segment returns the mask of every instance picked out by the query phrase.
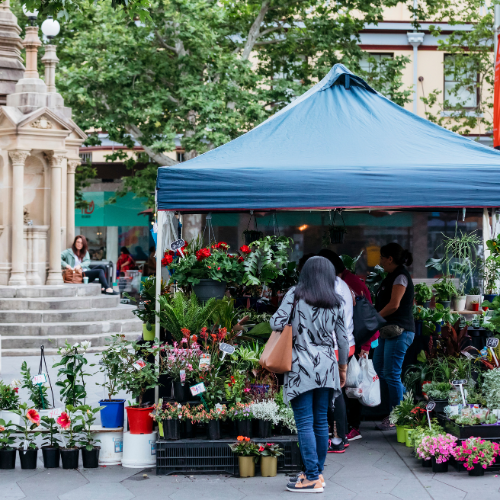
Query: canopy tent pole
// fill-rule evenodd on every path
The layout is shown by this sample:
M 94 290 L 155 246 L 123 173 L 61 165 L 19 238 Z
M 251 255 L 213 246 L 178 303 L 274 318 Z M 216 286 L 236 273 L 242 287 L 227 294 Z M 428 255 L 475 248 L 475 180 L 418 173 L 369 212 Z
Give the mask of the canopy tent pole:
M 155 294 L 156 297 L 155 308 L 156 315 L 155 320 L 155 338 L 160 339 L 160 320 L 159 316 L 160 310 L 160 304 L 159 299 L 161 292 L 161 263 L 163 252 L 163 225 L 165 214 L 165 212 L 157 210 L 157 235 L 156 258 L 156 276 L 155 283 L 156 287 Z M 158 404 L 159 396 L 159 386 L 156 384 L 155 391 L 155 404 Z M 157 353 L 155 361 L 158 367 L 160 360 L 159 357 L 159 353 Z

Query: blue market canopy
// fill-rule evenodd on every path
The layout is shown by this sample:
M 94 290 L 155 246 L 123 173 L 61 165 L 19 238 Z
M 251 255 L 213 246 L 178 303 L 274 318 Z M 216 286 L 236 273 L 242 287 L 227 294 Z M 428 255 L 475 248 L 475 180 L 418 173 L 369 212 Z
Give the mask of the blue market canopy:
M 375 91 L 341 64 L 336 64 L 324 79 L 289 105 L 249 132 L 230 142 L 178 166 L 158 168 L 157 201 L 159 209 L 198 212 L 220 210 L 320 209 L 382 207 L 483 207 L 500 205 L 500 152 L 444 129 L 402 108 Z

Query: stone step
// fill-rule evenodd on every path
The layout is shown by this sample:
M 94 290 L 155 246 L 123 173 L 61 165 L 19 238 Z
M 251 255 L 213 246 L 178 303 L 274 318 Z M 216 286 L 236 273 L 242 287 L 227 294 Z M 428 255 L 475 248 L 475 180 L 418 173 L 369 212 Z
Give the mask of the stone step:
M 65 297 L 22 298 L 6 298 L 0 299 L 0 311 L 37 310 L 66 310 L 83 309 L 104 308 L 117 307 L 120 303 L 120 296 L 116 295 L 115 296 L 109 295 L 99 294 L 99 296 Z
M 31 323 L 0 323 L 0 334 L 3 338 L 11 336 L 29 336 L 33 337 L 44 336 L 52 337 L 53 336 L 80 335 L 92 335 L 102 333 L 106 333 L 109 335 L 121 333 L 126 333 L 138 331 L 142 331 L 142 321 L 135 317 L 132 319 L 116 320 L 110 321 L 74 322 L 48 323 L 37 324 Z
M 135 318 L 133 311 L 135 306 L 120 304 L 117 307 L 105 308 L 62 310 L 48 310 L 38 311 L 28 310 L 6 311 L 0 311 L 0 325 L 3 323 L 51 323 L 74 322 L 89 322 L 129 319 Z
M 76 297 L 99 296 L 101 295 L 101 287 L 99 283 L 93 283 L 89 284 L 80 284 L 76 285 L 72 284 L 68 284 L 57 286 L 24 286 L 20 287 L 12 286 L 0 286 L 0 298 L 30 298 L 53 297 Z
M 40 355 L 40 345 L 44 344 L 44 351 L 46 355 L 52 355 L 57 354 L 58 348 L 64 346 L 66 339 L 71 345 L 77 342 L 88 341 L 92 342 L 88 352 L 98 352 L 103 351 L 107 343 L 106 340 L 110 337 L 110 333 L 103 333 L 92 335 L 67 335 L 63 337 L 48 337 L 42 336 L 36 338 L 38 346 L 34 348 L 34 337 L 28 336 L 2 337 L 2 356 L 21 356 Z M 130 332 L 124 334 L 126 339 L 133 340 L 137 339 L 142 333 L 142 331 Z

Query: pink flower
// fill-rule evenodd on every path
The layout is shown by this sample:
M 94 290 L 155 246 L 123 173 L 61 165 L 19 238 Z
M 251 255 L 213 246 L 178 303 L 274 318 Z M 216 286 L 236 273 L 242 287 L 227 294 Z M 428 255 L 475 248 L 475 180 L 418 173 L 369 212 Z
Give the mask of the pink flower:
M 62 412 L 58 419 L 57 418 L 57 423 L 61 428 L 66 429 L 70 427 L 71 420 L 66 412 Z
M 41 424 L 40 423 L 40 416 L 38 412 L 34 409 L 29 409 L 26 416 L 28 420 L 37 425 Z

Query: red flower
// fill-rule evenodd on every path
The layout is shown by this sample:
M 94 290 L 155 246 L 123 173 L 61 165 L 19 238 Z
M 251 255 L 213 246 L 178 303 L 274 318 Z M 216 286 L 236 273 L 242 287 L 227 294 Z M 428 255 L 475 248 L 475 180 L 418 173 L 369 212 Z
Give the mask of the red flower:
M 217 270 L 220 270 L 220 267 L 218 267 Z
M 258 451 L 261 452 L 262 452 L 266 449 L 262 446 L 260 446 Z
M 227 333 L 227 328 L 220 328 L 219 330 L 218 337 L 219 341 L 221 341 L 226 337 Z
M 66 429 L 70 426 L 71 421 L 67 413 L 63 411 L 57 420 L 57 423 L 61 428 Z
M 191 333 L 189 329 L 185 328 L 181 328 L 181 331 L 184 337 L 189 337 Z
M 205 259 L 211 256 L 211 254 L 210 249 L 206 248 L 202 248 L 196 252 L 196 257 L 198 261 L 204 260 Z
M 18 393 L 19 389 L 17 386 L 16 388 L 14 388 L 15 393 Z
M 238 262 L 243 262 L 244 261 L 243 257 L 239 256 L 241 257 L 238 257 Z
M 251 249 L 246 245 L 242 245 L 244 246 L 240 247 L 240 251 L 245 254 L 247 254 L 251 253 Z
M 173 258 L 172 255 L 166 254 L 165 255 L 161 262 L 163 266 L 165 266 L 169 265 L 173 262 Z
M 5 431 L 5 427 L 0 425 L 0 432 L 1 432 Z
M 198 336 L 194 335 L 191 337 L 191 339 L 193 343 L 197 343 L 198 338 L 196 337 Z
M 28 420 L 37 425 L 41 424 L 40 423 L 40 416 L 38 412 L 34 409 L 29 409 L 26 416 Z
M 213 334 L 211 334 L 211 336 L 214 342 L 217 340 L 217 335 Z
M 200 332 L 200 336 L 205 339 L 207 339 L 208 338 L 207 327 L 203 327 Z

